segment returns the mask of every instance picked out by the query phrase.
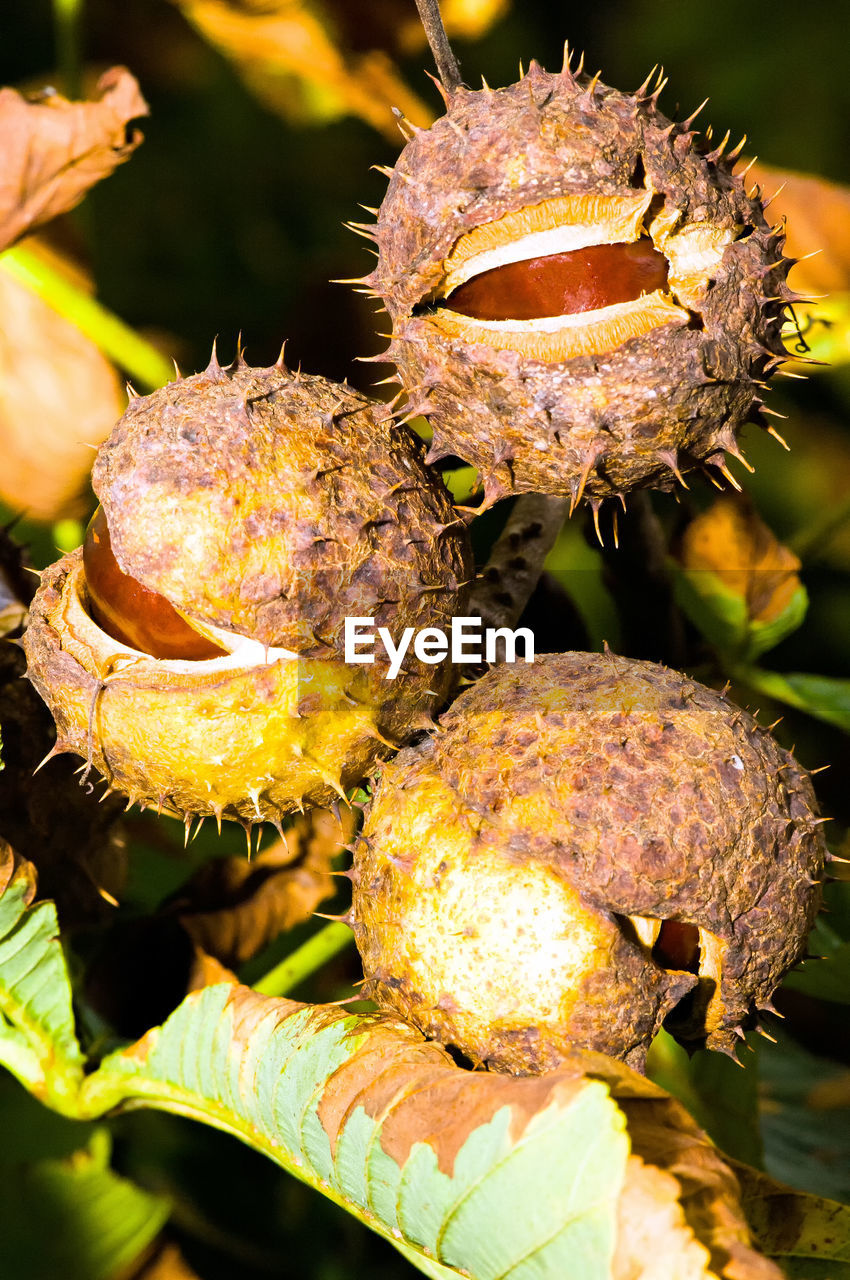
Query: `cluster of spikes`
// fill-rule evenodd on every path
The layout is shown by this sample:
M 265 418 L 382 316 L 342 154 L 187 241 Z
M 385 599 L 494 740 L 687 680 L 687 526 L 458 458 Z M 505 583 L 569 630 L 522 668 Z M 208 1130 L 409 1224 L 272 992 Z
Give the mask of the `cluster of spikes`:
M 396 371 L 375 385 L 397 387 L 386 410 L 400 426 L 421 417 L 430 419 L 432 437 L 426 461 L 433 464 L 456 456 L 478 468 L 484 497 L 465 514 L 476 515 L 506 496 L 521 491 L 553 492 L 534 480 L 522 483 L 523 460 L 516 436 L 494 434 L 487 457 L 471 457 L 446 407 L 446 366 L 452 358 L 436 343 L 431 352 L 427 335 L 410 336 L 404 331 L 412 307 L 396 295 L 391 220 L 397 222 L 405 187 L 412 190 L 410 209 L 427 202 L 428 167 L 421 160 L 422 142 L 429 134 L 398 113 L 398 126 L 412 156 L 408 165 L 403 155 L 396 167 L 375 166 L 390 181 L 389 200 L 381 209 L 363 206 L 376 219 L 374 223 L 350 222 L 348 228 L 376 244 L 377 267 L 364 276 L 342 281 L 377 301 L 394 320 L 387 350 L 364 361 L 395 364 Z M 741 354 L 751 393 L 748 406 L 733 422 L 720 413 L 715 421 L 711 438 L 697 452 L 660 443 L 653 456 L 654 476 L 630 486 L 605 478 L 607 430 L 604 411 L 598 414 L 594 432 L 560 482 L 571 515 L 586 500 L 601 542 L 600 507 L 607 496 L 625 507 L 632 487 L 688 488 L 686 471 L 698 469 L 722 492 L 727 485 L 740 492 L 742 487 L 728 465 L 731 458 L 751 473 L 753 469 L 738 444 L 737 432 L 748 421 L 760 427 L 787 449 L 787 444 L 775 423 L 786 416 L 767 405 L 768 380 L 776 371 L 797 379 L 806 375 L 780 368 L 789 359 L 779 336 L 788 313 L 796 325 L 793 306 L 814 300 L 789 289 L 784 277 L 797 260 L 784 255 L 784 221 L 765 229 L 763 254 L 753 271 L 753 299 L 765 318 L 767 334 L 752 334 Z M 683 150 L 693 148 L 698 135 L 692 127 L 708 100 L 678 123 L 656 115 L 658 100 L 667 82 L 662 68 L 655 67 L 632 97 L 637 112 L 650 113 L 660 132 Z M 456 109 L 478 98 L 481 112 L 511 90 L 494 90 L 483 80 L 480 92 L 436 82 L 445 103 L 446 114 L 437 124 L 447 124 L 469 150 L 469 139 L 454 116 Z M 611 93 L 597 75 L 583 75 L 583 54 L 575 66 L 568 45 L 557 83 L 590 108 Z M 729 149 L 729 131 L 712 148 L 713 130 L 708 125 L 698 146 L 702 164 L 715 167 L 729 180 L 747 139 Z M 724 384 L 729 374 L 703 358 L 699 369 L 688 371 L 704 388 Z M 520 83 L 529 85 L 528 101 L 535 104 L 534 87 L 542 79 L 553 80 L 533 61 L 527 72 L 520 66 Z M 778 192 L 763 201 L 757 184 L 748 191 L 744 180 L 754 159 L 736 176 L 746 197 L 766 210 Z M 475 416 L 477 407 L 456 394 L 456 418 Z M 819 363 L 802 354 L 795 354 L 795 364 Z M 612 527 L 617 542 L 617 506 L 612 507 Z M 470 227 L 458 220 L 456 238 Z

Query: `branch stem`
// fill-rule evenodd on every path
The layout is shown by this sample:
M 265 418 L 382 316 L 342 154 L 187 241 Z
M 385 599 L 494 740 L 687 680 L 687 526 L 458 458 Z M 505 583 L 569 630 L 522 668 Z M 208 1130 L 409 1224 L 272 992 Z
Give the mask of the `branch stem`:
M 81 98 L 83 85 L 81 40 L 84 0 L 53 0 L 53 19 L 57 69 L 61 79 L 61 86 L 66 96 L 71 99 Z
M 568 499 L 529 493 L 518 497 L 503 531 L 493 546 L 488 561 L 471 593 L 470 614 L 481 617 L 483 627 L 511 627 L 516 624 L 531 596 L 543 570 L 543 565 L 568 515 L 569 503 Z
M 462 80 L 459 66 L 447 36 L 440 11 L 439 0 L 416 0 L 417 9 L 433 55 L 439 78 L 445 90 L 450 93 L 460 87 Z
M 32 291 L 82 332 L 143 391 L 150 391 L 172 380 L 175 376 L 173 367 L 160 351 L 94 298 L 79 288 L 26 244 L 20 244 L 0 255 L 0 270 Z
M 347 947 L 353 940 L 353 933 L 347 925 L 341 922 L 332 922 L 320 930 L 262 977 L 254 986 L 254 990 L 262 994 L 273 996 L 284 996 L 328 961 Z

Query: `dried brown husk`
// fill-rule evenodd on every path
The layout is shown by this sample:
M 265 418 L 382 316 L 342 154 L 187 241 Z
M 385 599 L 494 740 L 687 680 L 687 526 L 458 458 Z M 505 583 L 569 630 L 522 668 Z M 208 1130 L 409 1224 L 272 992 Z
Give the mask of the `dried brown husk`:
M 552 1070 L 575 1045 L 611 1053 L 640 1068 L 648 1045 L 663 1020 L 684 1042 L 733 1052 L 739 1027 L 766 1006 L 780 979 L 802 954 L 818 906 L 825 847 L 809 776 L 752 717 L 712 690 L 663 667 L 606 654 L 544 655 L 531 667 L 496 667 L 458 698 L 433 734 L 386 765 L 355 849 L 353 920 L 366 975 L 377 1001 L 477 1062 L 516 1072 Z M 698 930 L 698 965 L 670 963 L 653 949 L 665 920 Z
M 79 786 L 75 763 L 70 757 L 56 763 L 50 770 L 37 767 L 52 753 L 56 733 L 49 713 L 32 687 L 23 678 L 25 667 L 24 657 L 10 642 L 0 642 L 0 733 L 2 737 L 2 768 L 0 772 L 0 838 L 8 841 L 20 855 L 37 865 L 42 894 L 55 899 L 64 926 L 69 927 L 90 923 L 109 916 L 124 887 L 127 862 L 125 840 L 118 820 L 123 806 L 115 799 L 100 804 L 101 796 Z
M 154 659 L 108 637 L 90 617 L 81 552 L 67 556 L 46 571 L 25 639 L 31 677 L 53 712 L 59 731 L 57 751 L 75 751 L 133 801 L 178 813 L 272 821 L 305 805 L 334 803 L 396 744 L 427 723 L 450 686 L 451 670 L 410 660 L 392 682 L 385 662 L 354 666 L 344 664 L 345 616 L 369 616 L 397 637 L 405 626 L 445 625 L 461 608 L 471 568 L 468 536 L 439 480 L 424 467 L 418 444 L 380 418 L 378 405 L 345 386 L 287 371 L 281 363 L 265 370 L 248 368 L 241 359 L 227 370 L 214 358 L 207 370 L 133 402 L 98 455 L 93 480 L 107 517 L 115 556 L 122 570 L 165 598 L 197 629 L 227 650 L 224 657 L 201 662 Z
M 4 249 L 45 222 L 75 207 L 92 186 L 126 161 L 142 140 L 142 133 L 130 124 L 149 113 L 135 78 L 122 66 L 106 71 L 97 83 L 94 101 L 72 102 L 50 88 L 29 99 L 12 88 L 0 88 L 0 147 L 4 160 L 0 181 L 0 247 Z
M 571 69 L 568 58 L 560 74 L 547 74 L 534 63 L 522 81 L 501 90 L 451 90 L 446 113 L 429 130 L 414 133 L 394 169 L 374 230 L 379 262 L 364 284 L 382 300 L 392 318 L 392 342 L 383 359 L 394 362 L 407 398 L 404 413 L 426 413 L 434 430 L 431 459 L 455 454 L 480 470 L 487 504 L 511 492 L 529 490 L 596 502 L 641 487 L 669 488 L 688 468 L 726 466 L 726 455 L 738 456 L 737 433 L 746 420 L 759 420 L 762 381 L 785 357 L 780 335 L 784 307 L 793 297 L 785 283 L 782 227 L 770 229 L 758 199 L 747 194 L 721 144 L 713 149 L 685 123 L 673 123 L 656 108 L 660 86 L 625 95 Z M 629 242 L 646 232 L 669 261 L 669 286 L 630 302 L 554 321 L 488 324 L 457 315 L 445 299 L 477 253 L 494 247 L 522 258 L 536 255 L 514 247 L 522 233 L 565 228 L 583 244 Z

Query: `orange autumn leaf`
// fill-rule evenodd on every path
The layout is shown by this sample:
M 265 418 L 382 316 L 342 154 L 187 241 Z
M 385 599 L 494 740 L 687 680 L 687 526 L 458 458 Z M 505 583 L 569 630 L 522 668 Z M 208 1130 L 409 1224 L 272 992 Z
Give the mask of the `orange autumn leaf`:
M 745 600 L 749 622 L 769 623 L 782 615 L 800 586 L 798 557 L 788 548 L 782 545 L 759 517 L 748 500 L 737 495 L 724 495 L 690 523 L 684 532 L 678 559 L 687 571 L 708 571 L 718 576 L 726 590 Z
M 38 98 L 27 98 L 13 88 L 0 88 L 0 152 L 4 157 L 0 174 L 0 249 L 5 248 L 47 221 L 75 207 L 94 184 L 128 159 L 142 140 L 142 133 L 130 126 L 132 121 L 149 113 L 135 78 L 125 68 L 117 67 L 106 72 L 98 82 L 94 101 L 72 102 L 54 91 L 44 91 Z
M 357 52 L 342 48 L 320 11 L 301 0 L 243 0 L 238 5 L 230 0 L 175 0 L 191 24 L 226 57 L 234 62 L 247 86 L 273 110 L 285 116 L 315 120 L 349 114 L 356 115 L 396 143 L 401 141 L 392 108 L 398 109 L 417 125 L 428 125 L 433 115 L 423 101 L 407 87 L 389 55 L 380 48 Z
M 93 456 L 92 447 L 104 440 L 127 403 L 119 376 L 91 340 L 29 289 L 0 271 L 0 452 L 4 461 L 0 473 L 0 496 L 13 510 L 43 521 L 84 514 L 85 497 Z M 89 288 L 84 274 L 34 236 L 28 247 L 84 289 Z
M 817 296 L 850 290 L 850 188 L 814 175 L 776 168 L 756 162 L 748 171 L 747 187 L 754 181 L 760 188 L 765 199 L 775 195 L 768 207 L 772 220 L 786 219 L 786 253 L 790 258 L 803 259 L 792 268 L 790 282 L 797 291 L 807 296 Z

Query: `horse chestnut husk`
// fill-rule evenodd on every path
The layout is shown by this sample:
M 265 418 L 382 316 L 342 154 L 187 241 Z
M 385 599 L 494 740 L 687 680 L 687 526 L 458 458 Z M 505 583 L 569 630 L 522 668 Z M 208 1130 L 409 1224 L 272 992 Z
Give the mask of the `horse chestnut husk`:
M 576 1047 L 602 1051 L 641 1069 L 650 1042 L 662 1023 L 686 1045 L 734 1052 L 739 1030 L 765 1009 L 782 976 L 801 958 L 820 900 L 825 847 L 809 776 L 752 717 L 720 694 L 670 669 L 609 654 L 569 653 L 540 657 L 532 667 L 496 666 L 457 698 L 435 732 L 385 765 L 354 852 L 352 920 L 371 996 L 474 1062 L 512 1073 L 553 1069 Z
M 429 461 L 455 455 L 479 469 L 486 506 L 510 493 L 529 491 L 598 502 L 640 488 L 669 488 L 691 468 L 725 471 L 727 455 L 740 456 L 736 438 L 745 421 L 761 422 L 764 379 L 786 358 L 781 333 L 786 306 L 796 298 L 787 286 L 782 227 L 769 227 L 757 191 L 748 193 L 729 156 L 683 122 L 672 122 L 657 109 L 660 87 L 624 94 L 572 69 L 568 57 L 561 72 L 551 75 L 533 63 L 521 81 L 500 90 L 456 88 L 446 92 L 446 113 L 427 130 L 414 130 L 393 170 L 374 228 L 362 228 L 377 243 L 378 263 L 363 282 L 386 307 L 392 322 L 391 344 L 381 359 L 395 364 L 405 398 L 400 413 L 427 415 L 434 434 Z
M 184 816 L 226 816 L 250 823 L 336 800 L 361 779 L 385 753 L 429 722 L 451 685 L 452 669 L 408 659 L 395 680 L 386 680 L 386 663 L 352 667 L 344 662 L 345 616 L 368 616 L 397 636 L 405 627 L 446 626 L 462 604 L 472 569 L 467 534 L 440 479 L 423 464 L 419 442 L 385 420 L 381 406 L 344 385 L 275 367 L 250 368 L 241 357 L 226 369 L 214 357 L 207 369 L 133 401 L 97 454 L 92 483 L 101 504 L 84 548 L 64 557 L 44 573 L 25 638 L 30 678 L 53 712 L 58 731 L 56 751 L 75 751 L 132 801 Z

